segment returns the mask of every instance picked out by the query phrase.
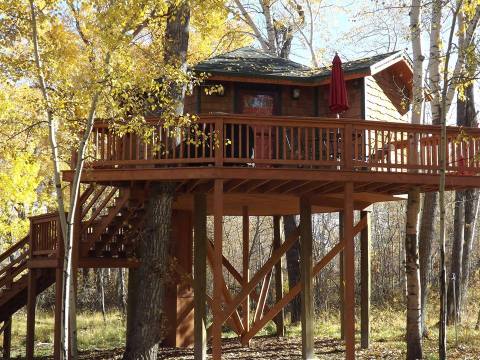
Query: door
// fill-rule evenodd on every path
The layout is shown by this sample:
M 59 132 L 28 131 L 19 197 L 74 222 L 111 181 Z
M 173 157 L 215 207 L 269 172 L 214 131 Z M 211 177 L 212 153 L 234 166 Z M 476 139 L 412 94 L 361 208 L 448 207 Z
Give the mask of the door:
M 240 101 L 239 108 L 240 113 L 254 117 L 271 116 L 278 114 L 279 98 L 278 91 L 268 90 L 245 89 L 240 91 L 239 98 Z M 275 133 L 272 127 L 268 126 L 256 126 L 249 128 L 249 136 L 253 141 L 250 142 L 250 155 L 253 159 L 262 160 L 260 159 L 268 160 L 272 159 L 272 149 L 275 143 Z

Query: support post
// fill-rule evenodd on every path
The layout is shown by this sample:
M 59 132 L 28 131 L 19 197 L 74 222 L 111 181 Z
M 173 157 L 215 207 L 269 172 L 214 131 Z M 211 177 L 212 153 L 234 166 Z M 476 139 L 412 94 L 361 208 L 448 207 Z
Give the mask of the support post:
M 222 278 L 222 248 L 223 226 L 223 180 L 216 179 L 214 185 L 213 204 L 214 226 L 214 251 L 213 272 L 213 298 L 214 298 L 212 310 L 213 314 L 212 339 L 212 360 L 221 360 L 222 313 L 222 309 L 220 300 L 222 297 L 222 287 L 223 283 Z
M 344 333 L 344 301 L 345 297 L 344 274 L 344 254 L 342 249 L 339 254 L 339 292 L 340 314 L 340 336 L 341 340 L 345 340 Z M 344 224 L 343 213 L 339 211 L 339 240 L 343 239 L 344 234 L 343 229 Z
M 62 303 L 62 292 L 63 270 L 60 266 L 55 269 L 55 298 L 54 321 L 54 359 L 59 359 L 61 352 L 61 331 Z
M 195 341 L 194 356 L 194 360 L 205 360 L 207 347 L 206 326 L 206 270 L 207 240 L 207 214 L 206 195 L 203 193 L 196 193 L 194 196 L 194 282 L 194 343 Z
M 36 272 L 39 270 L 30 269 L 28 275 L 28 283 L 27 306 L 27 320 L 26 343 L 26 360 L 33 360 L 34 354 L 34 347 L 35 325 L 35 319 L 36 297 Z
M 283 287 L 282 264 L 282 258 L 275 264 L 275 292 L 276 304 L 282 299 L 283 295 Z M 273 219 L 274 239 L 273 244 L 273 248 L 276 249 L 280 248 L 281 244 L 280 227 L 280 216 L 274 216 Z M 275 318 L 276 330 L 276 335 L 282 337 L 284 336 L 284 312 L 283 307 Z
M 11 355 L 11 339 L 12 321 L 12 317 L 9 318 L 9 319 L 5 321 L 5 327 L 3 333 L 3 359 L 5 360 L 9 360 Z
M 361 267 L 361 345 L 362 349 L 366 349 L 369 347 L 370 339 L 370 305 L 371 283 L 371 271 L 370 267 L 371 245 L 371 231 L 370 233 L 371 220 L 370 211 L 361 211 L 361 219 L 366 218 L 367 224 L 363 229 L 360 236 L 361 250 L 360 269 Z
M 355 292 L 354 288 L 355 284 L 354 244 L 353 226 L 354 218 L 353 195 L 353 182 L 346 182 L 344 188 L 344 207 L 343 212 L 344 222 L 344 226 L 343 230 L 344 234 L 344 264 L 345 286 L 344 322 L 344 328 L 346 352 L 346 359 L 351 360 L 355 359 Z
M 301 295 L 301 314 L 302 336 L 302 359 L 313 359 L 314 355 L 313 316 L 314 318 L 312 293 L 312 269 L 313 265 L 312 258 L 312 231 L 311 204 L 307 198 L 303 197 L 300 200 L 300 238 L 301 252 L 300 261 L 302 290 Z
M 242 273 L 243 279 L 242 287 L 247 285 L 250 279 L 249 268 L 249 218 L 248 207 L 244 206 L 242 209 L 242 236 L 243 240 L 242 263 Z M 242 304 L 242 321 L 245 332 L 246 333 L 250 330 L 250 297 L 248 294 Z M 242 345 L 247 346 L 250 344 L 249 340 L 245 341 L 242 337 Z

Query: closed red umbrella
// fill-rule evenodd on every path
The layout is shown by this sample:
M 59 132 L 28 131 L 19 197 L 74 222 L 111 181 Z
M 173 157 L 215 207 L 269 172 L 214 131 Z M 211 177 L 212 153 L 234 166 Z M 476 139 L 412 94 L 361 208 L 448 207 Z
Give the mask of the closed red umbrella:
M 344 75 L 342 67 L 342 63 L 337 53 L 333 59 L 332 66 L 330 89 L 329 108 L 331 112 L 338 114 L 345 111 L 349 108 L 347 95 L 346 84 L 344 79 Z

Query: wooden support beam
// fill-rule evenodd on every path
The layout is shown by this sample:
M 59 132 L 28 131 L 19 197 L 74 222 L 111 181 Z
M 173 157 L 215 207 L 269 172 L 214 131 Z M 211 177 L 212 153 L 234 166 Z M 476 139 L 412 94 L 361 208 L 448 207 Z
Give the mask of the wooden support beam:
M 344 327 L 346 351 L 346 359 L 351 360 L 355 359 L 355 272 L 354 249 L 354 244 L 353 223 L 354 219 L 353 198 L 353 182 L 346 182 L 344 188 L 344 207 L 343 211 L 344 221 L 344 264 L 345 286 L 345 294 Z
M 344 255 L 342 250 L 339 254 L 339 299 L 340 307 L 339 305 L 340 311 L 340 338 L 344 341 L 344 309 L 345 293 L 344 278 Z M 339 212 L 339 238 L 342 239 L 344 235 L 343 232 L 344 221 L 342 212 Z
M 282 257 L 275 265 L 275 296 L 276 302 L 279 302 L 283 296 L 283 287 L 282 264 Z M 273 243 L 273 248 L 276 249 L 280 248 L 281 244 L 280 227 L 280 216 L 274 216 L 273 219 L 274 238 Z M 285 327 L 284 314 L 283 307 L 275 317 L 276 331 L 276 335 L 282 337 L 284 336 Z
M 265 305 L 271 280 L 272 274 L 272 270 L 265 275 L 265 276 L 263 280 L 258 301 L 257 304 L 254 316 L 255 321 L 258 321 L 263 315 Z
M 302 289 L 301 298 L 301 314 L 302 336 L 302 358 L 305 360 L 314 358 L 314 345 L 313 322 L 314 313 L 313 312 L 313 303 L 312 260 L 312 230 L 311 207 L 308 198 L 302 197 L 300 200 L 300 234 L 301 254 L 300 258 L 301 280 Z
M 213 277 L 214 281 L 213 286 L 213 298 L 215 299 L 212 310 L 213 316 L 212 337 L 212 356 L 213 360 L 221 360 L 222 325 L 224 321 L 222 318 L 222 311 L 221 302 L 217 300 L 222 297 L 223 278 L 222 273 L 223 268 L 222 263 L 223 217 L 224 209 L 223 196 L 223 180 L 216 179 L 214 183 L 213 205 L 214 227 L 214 246 Z
M 30 269 L 28 275 L 28 283 L 27 306 L 27 320 L 26 343 L 26 360 L 33 360 L 34 356 L 34 347 L 35 325 L 35 318 L 36 298 L 37 288 L 36 279 L 36 275 L 38 270 Z
M 370 211 L 361 211 L 361 220 L 366 219 L 366 226 L 362 229 L 360 237 L 361 253 L 360 265 L 361 279 L 361 345 L 362 349 L 366 349 L 369 347 L 370 339 L 370 305 L 371 283 L 371 270 L 370 266 L 371 246 L 371 220 Z
M 5 321 L 3 332 L 3 359 L 5 360 L 9 360 L 11 355 L 11 341 L 12 321 L 12 317 L 11 317 Z
M 249 218 L 248 207 L 244 206 L 242 209 L 242 273 L 243 277 L 241 282 L 242 288 L 248 284 L 250 275 L 249 270 L 249 257 L 250 253 L 249 236 Z M 251 296 L 247 295 L 242 303 L 242 319 L 243 325 L 245 332 L 248 332 L 250 327 L 250 297 Z M 249 341 L 244 342 L 242 337 L 242 345 L 247 346 L 249 345 Z
M 206 194 L 197 192 L 194 196 L 194 275 L 195 279 L 194 284 L 194 306 L 195 310 L 194 315 L 194 360 L 205 360 L 207 348 L 206 327 L 206 277 L 207 233 L 207 207 Z

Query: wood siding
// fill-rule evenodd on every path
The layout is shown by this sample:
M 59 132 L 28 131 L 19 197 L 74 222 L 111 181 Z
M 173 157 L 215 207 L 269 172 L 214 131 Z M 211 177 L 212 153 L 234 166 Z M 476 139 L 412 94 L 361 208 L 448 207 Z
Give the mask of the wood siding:
M 340 118 L 363 118 L 362 103 L 362 81 L 358 79 L 346 81 L 347 87 L 347 93 L 349 105 L 349 109 L 345 112 L 341 114 Z M 329 109 L 329 85 L 323 85 L 318 88 L 318 116 L 323 117 L 330 117 L 335 118 L 336 114 L 331 112 Z
M 281 115 L 288 116 L 309 116 L 307 117 L 315 116 L 315 101 L 314 97 L 315 89 L 311 87 L 281 86 Z M 292 94 L 294 88 L 298 88 L 300 91 L 300 97 L 297 99 L 293 99 Z
M 402 84 L 396 81 L 389 71 L 385 70 L 373 76 L 369 76 L 365 78 L 365 100 L 366 118 L 370 120 L 390 122 L 409 122 L 408 102 L 402 92 Z
M 392 72 L 387 69 L 373 76 L 368 76 L 363 79 L 357 79 L 346 81 L 349 105 L 349 109 L 340 115 L 341 118 L 358 118 L 378 121 L 395 122 L 408 122 L 408 103 L 401 89 L 402 83 L 399 79 L 395 79 Z M 304 86 L 283 86 L 277 85 L 269 88 L 279 91 L 278 115 L 289 116 L 311 117 L 315 116 L 335 118 L 336 114 L 329 111 L 329 85 L 323 85 L 316 88 Z M 232 113 L 239 112 L 235 103 L 242 89 L 254 90 L 257 86 L 256 84 L 238 83 L 226 82 L 208 82 L 195 90 L 192 95 L 186 97 L 185 104 L 185 112 L 196 114 L 199 108 L 201 114 L 211 114 Z M 209 95 L 205 92 L 210 86 L 220 84 L 224 87 L 224 96 L 216 94 Z M 299 99 L 293 99 L 292 92 L 294 88 L 300 89 L 300 95 Z M 265 85 L 258 84 L 259 91 L 265 90 Z M 200 105 L 196 104 L 200 98 Z M 199 97 L 198 91 L 202 92 Z M 314 102 L 317 96 L 317 103 Z

